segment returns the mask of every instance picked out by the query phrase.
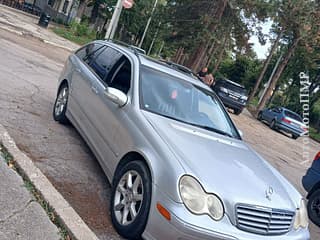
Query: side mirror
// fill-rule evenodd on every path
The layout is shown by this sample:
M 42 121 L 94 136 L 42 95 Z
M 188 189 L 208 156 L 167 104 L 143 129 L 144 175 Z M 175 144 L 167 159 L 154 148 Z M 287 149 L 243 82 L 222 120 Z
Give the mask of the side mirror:
M 104 93 L 107 98 L 111 101 L 116 104 L 120 107 L 122 107 L 126 104 L 128 99 L 126 94 L 125 94 L 121 91 L 115 88 L 108 87 Z
M 242 131 L 238 129 L 238 132 L 241 138 L 243 138 L 243 132 Z

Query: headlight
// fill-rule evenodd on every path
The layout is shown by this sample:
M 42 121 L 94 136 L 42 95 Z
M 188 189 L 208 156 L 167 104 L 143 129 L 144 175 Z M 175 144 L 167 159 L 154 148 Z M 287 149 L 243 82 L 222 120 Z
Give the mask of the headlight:
M 224 208 L 222 203 L 220 199 L 214 194 L 206 193 L 198 181 L 194 178 L 190 176 L 186 175 L 180 179 L 179 185 L 180 193 L 182 200 L 184 204 L 190 212 L 200 215 L 205 214 L 209 215 L 212 218 L 217 221 L 221 220 L 224 214 Z
M 248 97 L 246 96 L 241 96 L 241 99 L 245 101 L 247 101 Z
M 228 89 L 224 88 L 225 87 L 220 87 L 220 90 L 225 93 L 228 93 Z
M 301 199 L 300 206 L 300 208 L 296 210 L 294 226 L 295 229 L 302 228 L 307 228 L 308 226 L 308 217 L 306 203 L 304 199 Z

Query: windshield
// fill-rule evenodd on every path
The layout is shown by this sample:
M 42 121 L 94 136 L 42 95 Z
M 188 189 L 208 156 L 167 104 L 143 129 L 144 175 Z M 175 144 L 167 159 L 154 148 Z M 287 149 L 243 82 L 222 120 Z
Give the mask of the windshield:
M 140 82 L 140 88 L 141 94 L 140 105 L 142 109 L 170 118 L 184 123 L 202 128 L 228 136 L 239 138 L 239 136 L 234 126 L 229 117 L 215 95 L 211 92 L 168 74 L 146 67 L 142 67 Z
M 284 112 L 287 117 L 291 118 L 300 122 L 302 122 L 302 121 L 301 117 L 297 114 L 293 112 L 285 110 Z

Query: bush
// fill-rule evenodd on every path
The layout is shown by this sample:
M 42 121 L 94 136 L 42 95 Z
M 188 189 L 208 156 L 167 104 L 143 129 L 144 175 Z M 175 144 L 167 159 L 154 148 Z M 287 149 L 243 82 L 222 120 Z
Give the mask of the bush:
M 318 142 L 320 142 L 320 135 L 315 128 L 311 127 L 309 129 L 309 134 L 311 138 Z
M 82 45 L 87 43 L 95 39 L 96 38 L 95 33 L 95 32 L 90 29 L 88 24 L 87 22 L 79 23 L 72 21 L 68 27 L 58 27 L 53 29 L 54 32 L 59 35 L 69 40 L 79 44 Z

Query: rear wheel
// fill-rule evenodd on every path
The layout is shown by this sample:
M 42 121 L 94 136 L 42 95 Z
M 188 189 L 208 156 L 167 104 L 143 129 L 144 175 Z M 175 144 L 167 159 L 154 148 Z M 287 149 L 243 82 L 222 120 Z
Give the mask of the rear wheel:
M 308 205 L 307 204 L 308 213 L 309 217 L 312 222 L 320 227 L 320 188 L 313 193 L 312 194 L 309 198 Z
M 257 119 L 260 121 L 262 121 L 262 112 L 259 112 L 258 115 Z
M 146 225 L 148 217 L 151 201 L 151 178 L 148 169 L 142 161 L 131 161 L 116 173 L 113 184 L 110 209 L 112 222 L 115 228 L 120 235 L 128 239 L 140 239 Z
M 64 124 L 68 123 L 68 120 L 66 116 L 67 104 L 68 103 L 69 91 L 68 84 L 65 83 L 60 86 L 55 102 L 53 109 L 53 116 L 54 120 L 59 122 L 60 123 Z
M 296 139 L 300 136 L 293 134 L 292 134 L 292 138 L 295 139 Z

